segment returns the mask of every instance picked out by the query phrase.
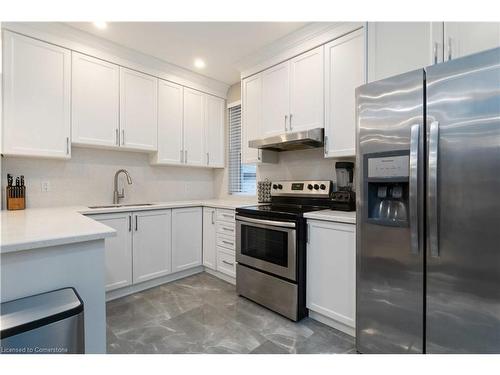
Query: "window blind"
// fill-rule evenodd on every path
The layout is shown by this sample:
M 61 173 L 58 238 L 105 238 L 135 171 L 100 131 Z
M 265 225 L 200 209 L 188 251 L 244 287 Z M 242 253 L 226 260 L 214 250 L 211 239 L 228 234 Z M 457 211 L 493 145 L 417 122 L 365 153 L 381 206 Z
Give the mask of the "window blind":
M 228 189 L 230 194 L 241 193 L 255 194 L 256 188 L 256 165 L 241 165 L 241 145 L 242 141 L 241 126 L 241 105 L 236 105 L 228 109 L 229 136 L 228 137 L 229 142 L 228 181 Z

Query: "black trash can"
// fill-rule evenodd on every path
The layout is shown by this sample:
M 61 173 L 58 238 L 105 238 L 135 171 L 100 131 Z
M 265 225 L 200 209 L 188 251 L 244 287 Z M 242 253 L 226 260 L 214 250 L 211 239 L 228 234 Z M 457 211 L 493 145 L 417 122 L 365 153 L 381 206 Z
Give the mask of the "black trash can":
M 84 309 L 83 302 L 74 288 L 65 288 L 2 303 L 0 307 L 0 352 L 4 354 L 73 354 L 84 353 Z

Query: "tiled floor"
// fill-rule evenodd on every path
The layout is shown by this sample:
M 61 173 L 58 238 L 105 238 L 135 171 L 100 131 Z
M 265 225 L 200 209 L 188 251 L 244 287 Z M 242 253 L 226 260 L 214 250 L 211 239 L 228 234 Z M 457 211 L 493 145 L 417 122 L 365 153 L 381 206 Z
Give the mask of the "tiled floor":
M 308 318 L 296 324 L 236 294 L 234 286 L 205 273 L 195 275 L 107 303 L 107 345 L 108 353 L 297 353 L 354 353 L 354 338 Z

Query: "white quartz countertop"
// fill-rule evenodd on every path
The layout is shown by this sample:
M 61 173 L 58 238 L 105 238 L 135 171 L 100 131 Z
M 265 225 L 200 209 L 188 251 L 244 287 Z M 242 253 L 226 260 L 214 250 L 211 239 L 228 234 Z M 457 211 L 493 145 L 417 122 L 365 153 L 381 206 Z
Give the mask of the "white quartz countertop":
M 229 209 L 258 204 L 254 201 L 209 199 L 207 200 L 175 201 L 169 202 L 156 202 L 152 205 L 146 206 L 119 206 L 94 209 L 84 206 L 59 207 L 51 208 L 30 208 L 18 211 L 1 210 L 0 223 L 1 227 L 0 252 L 5 253 L 87 241 L 105 238 L 116 235 L 115 230 L 85 215 L 119 212 L 124 212 L 200 206 Z
M 327 209 L 328 210 L 323 210 L 306 213 L 304 215 L 305 218 L 310 219 L 323 220 L 328 221 L 345 223 L 354 224 L 356 223 L 356 212 L 354 211 L 350 212 L 340 211 L 331 210 Z
M 1 229 L 0 250 L 2 254 L 12 252 L 87 241 L 95 240 L 116 235 L 115 230 L 88 217 L 82 215 L 73 207 L 63 207 L 59 208 L 37 208 L 14 211 L 1 210 L 0 223 Z

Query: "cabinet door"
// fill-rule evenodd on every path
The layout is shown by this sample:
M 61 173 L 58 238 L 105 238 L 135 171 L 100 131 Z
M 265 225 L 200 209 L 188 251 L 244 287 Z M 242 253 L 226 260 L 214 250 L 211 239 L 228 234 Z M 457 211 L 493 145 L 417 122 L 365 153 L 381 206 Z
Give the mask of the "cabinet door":
M 368 81 L 370 82 L 396 75 L 437 63 L 442 61 L 443 57 L 442 39 L 443 37 L 443 24 L 436 22 L 369 22 L 367 30 L 368 46 Z
M 291 131 L 298 131 L 324 127 L 324 70 L 323 45 L 290 60 L 290 84 L 291 88 L 290 95 L 290 105 L 289 124 L 288 129 Z
M 198 266 L 202 264 L 202 211 L 201 207 L 174 209 L 172 211 L 172 259 L 173 271 L 176 272 Z
M 93 217 L 96 220 L 116 230 L 116 236 L 112 237 L 106 238 L 105 243 L 106 288 L 106 291 L 108 291 L 124 287 L 132 284 L 132 239 L 131 214 L 127 213 L 120 213 L 118 214 L 106 214 Z
M 98 59 L 74 52 L 72 54 L 72 143 L 84 145 L 111 147 L 119 147 L 119 66 Z
M 215 214 L 216 210 L 213 208 L 203 208 L 203 264 L 204 266 L 214 270 L 216 269 L 216 237 L 215 218 Z
M 172 235 L 171 220 L 171 210 L 154 210 L 134 213 L 132 222 L 133 232 L 133 279 L 134 283 L 138 283 L 169 274 L 171 270 L 172 247 L 171 246 Z
M 500 46 L 500 22 L 444 22 L 444 40 L 445 46 L 444 57 L 445 61 L 475 53 Z
M 3 154 L 59 158 L 70 158 L 70 105 L 71 71 L 71 54 L 69 50 L 10 32 L 4 31 L 3 61 L 4 65 L 3 79 L 4 99 Z
M 183 116 L 184 120 L 184 163 L 191 165 L 203 165 L 204 157 L 204 126 L 205 104 L 205 94 L 195 90 L 184 88 L 184 112 Z
M 183 159 L 182 151 L 183 133 L 183 87 L 179 85 L 169 82 L 163 80 L 159 80 L 158 103 L 158 150 L 157 154 L 154 158 L 154 163 L 167 164 L 180 164 Z
M 157 147 L 157 78 L 132 70 L 124 68 L 120 68 L 120 117 L 121 139 L 121 146 L 130 149 L 149 151 L 155 151 Z
M 242 134 L 241 157 L 242 163 L 246 164 L 251 163 L 257 163 L 259 160 L 259 150 L 248 146 L 248 142 L 262 137 L 262 76 L 260 73 L 242 80 Z
M 355 328 L 355 301 L 356 259 L 355 236 L 355 225 L 309 220 L 308 225 L 308 235 L 309 241 L 307 249 L 307 293 L 306 302 L 309 309 L 350 327 Z
M 224 156 L 225 146 L 224 127 L 225 100 L 210 95 L 206 95 L 206 104 L 205 127 L 206 136 L 205 139 L 206 161 L 207 166 L 223 168 L 224 166 Z
M 325 45 L 325 112 L 326 116 L 325 129 L 325 157 L 336 157 L 355 156 L 355 144 L 356 126 L 355 117 L 356 113 L 355 102 L 355 88 L 365 83 L 365 57 L 364 30 L 358 30 Z
M 290 95 L 289 80 L 289 60 L 262 72 L 262 119 L 263 117 L 262 133 L 264 137 L 280 134 L 288 131 L 289 115 L 290 103 L 289 99 Z

